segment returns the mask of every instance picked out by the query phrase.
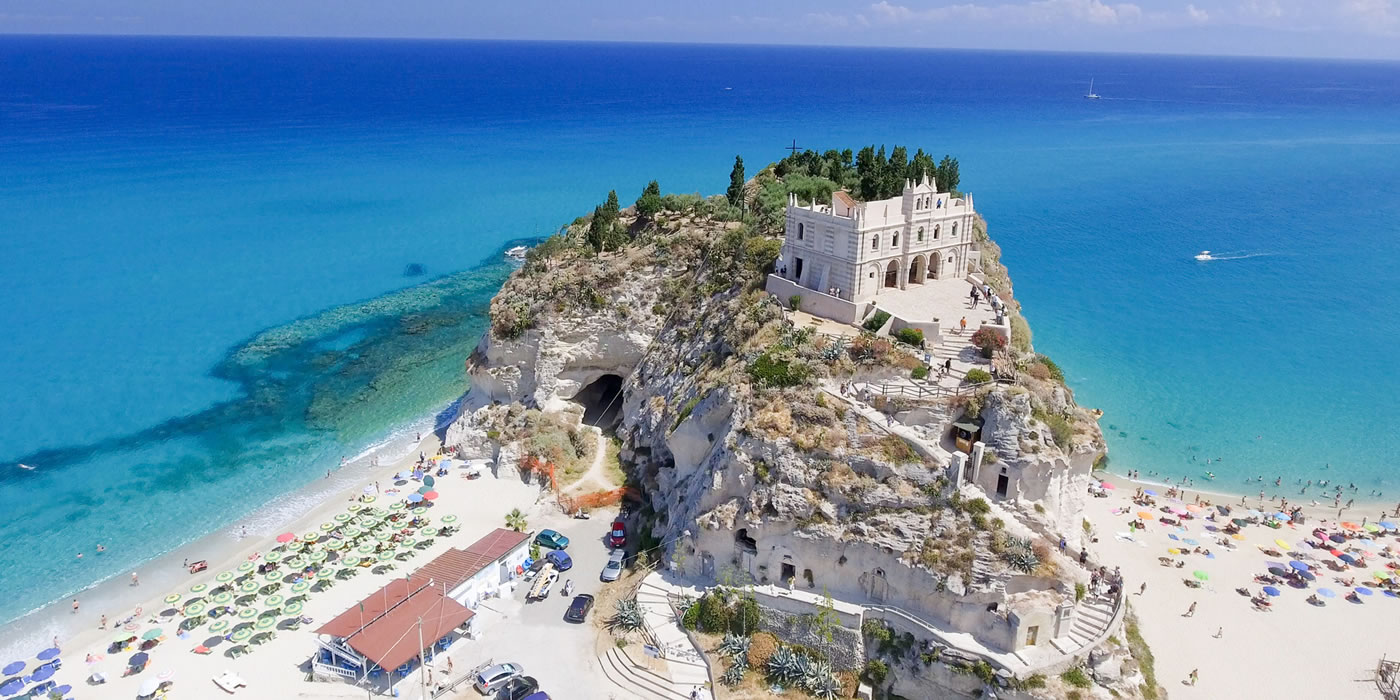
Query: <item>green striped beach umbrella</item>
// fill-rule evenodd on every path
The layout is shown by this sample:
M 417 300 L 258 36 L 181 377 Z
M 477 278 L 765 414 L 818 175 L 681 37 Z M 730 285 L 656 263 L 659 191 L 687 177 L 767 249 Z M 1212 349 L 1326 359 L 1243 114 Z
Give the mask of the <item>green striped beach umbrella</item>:
M 208 585 L 204 583 L 199 583 L 191 586 L 190 589 L 191 593 L 199 594 L 204 592 L 208 589 Z
M 164 603 L 169 604 L 173 604 L 177 602 L 182 598 L 181 594 L 173 593 L 168 595 L 163 599 Z
M 229 637 L 233 642 L 238 643 L 244 642 L 251 638 L 253 634 L 253 628 L 244 627 L 233 631 Z
M 328 552 L 321 550 L 310 553 L 308 558 L 310 562 L 317 563 L 324 562 L 328 557 Z
M 337 527 L 337 523 L 331 522 L 327 522 L 320 524 L 319 529 L 323 532 L 329 532 L 333 530 Z
M 294 584 L 290 587 L 290 591 L 294 594 L 299 594 L 307 591 L 310 587 L 310 583 L 304 580 Z
M 267 572 L 263 577 L 263 581 L 267 583 L 280 583 L 284 574 L 276 571 Z
M 225 571 L 220 573 L 215 577 L 215 581 L 219 583 L 227 583 L 232 581 L 235 577 L 234 571 Z
M 416 540 L 410 537 L 406 537 L 406 538 L 399 542 L 399 546 L 406 548 L 411 548 L 418 544 Z
M 296 569 L 303 569 L 307 564 L 307 559 L 304 557 L 299 555 L 290 559 L 285 562 L 287 566 Z
M 250 561 L 244 561 L 237 566 L 237 571 L 241 573 L 246 573 L 251 571 L 255 568 L 253 563 Z
M 444 516 L 439 520 L 443 524 L 452 524 L 458 521 L 458 516 L 454 514 L 449 514 Z
M 346 543 L 342 540 L 336 540 L 334 539 L 326 544 L 325 549 L 331 551 L 338 551 L 344 548 Z
M 270 629 L 276 625 L 278 621 L 276 616 L 265 616 L 258 619 L 253 628 L 260 631 Z
M 415 508 L 411 511 L 413 515 L 418 516 L 423 516 L 427 514 L 427 508 L 421 506 Z
M 288 552 L 295 553 L 299 553 L 303 551 L 306 547 L 306 543 L 299 541 L 289 544 L 286 548 Z
M 293 616 L 298 615 L 303 611 L 303 603 L 294 601 L 286 605 L 283 611 L 284 614 Z
M 219 619 L 210 624 L 209 630 L 214 633 L 221 633 L 229 627 L 229 622 L 225 619 Z
M 202 602 L 195 602 L 188 605 L 184 608 L 183 612 L 186 617 L 197 617 L 202 615 L 206 609 L 206 604 Z
M 378 562 L 385 562 L 393 559 L 394 555 L 394 551 L 384 551 L 378 553 L 377 558 Z
M 269 562 L 274 563 L 280 562 L 283 557 L 283 553 L 279 551 L 271 551 L 264 557 L 265 561 Z
M 338 513 L 332 518 L 338 523 L 344 523 L 348 522 L 352 519 L 352 515 L 348 513 Z
M 239 610 L 237 617 L 241 620 L 251 620 L 258 617 L 258 610 L 254 607 L 247 607 Z
M 363 509 L 364 505 L 357 503 L 353 503 L 346 509 L 351 513 L 355 513 Z
M 257 593 L 261 586 L 255 581 L 250 580 L 243 583 L 239 588 L 239 592 L 246 594 Z
M 302 534 L 301 539 L 302 542 L 307 543 L 314 542 L 320 538 L 320 532 L 308 531 Z
M 386 542 L 392 539 L 395 533 L 389 530 L 381 530 L 375 534 L 375 539 L 380 542 Z
M 217 594 L 212 597 L 211 602 L 216 605 L 229 605 L 233 600 L 233 595 L 229 592 L 225 591 Z
M 283 596 L 279 595 L 273 595 L 264 600 L 264 604 L 269 608 L 279 608 L 284 601 Z
M 389 506 L 389 511 L 401 511 L 406 507 L 403 501 L 399 501 L 401 502 L 396 502 Z
M 157 639 L 163 635 L 163 631 L 159 628 L 151 628 L 141 635 L 141 638 L 148 641 Z
M 316 573 L 316 578 L 322 580 L 327 580 L 332 578 L 335 574 L 334 570 L 328 567 L 321 570 Z
M 351 525 L 345 528 L 342 533 L 345 537 L 353 539 L 362 535 L 364 531 L 359 526 Z
M 356 548 L 356 553 L 363 555 L 371 555 L 375 553 L 377 548 L 374 544 L 366 543 Z

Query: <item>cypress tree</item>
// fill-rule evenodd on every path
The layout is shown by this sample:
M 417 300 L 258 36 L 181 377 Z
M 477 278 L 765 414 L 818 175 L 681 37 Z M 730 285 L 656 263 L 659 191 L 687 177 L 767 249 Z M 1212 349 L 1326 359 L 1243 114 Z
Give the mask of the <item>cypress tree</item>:
M 737 207 L 741 206 L 744 195 L 744 191 L 745 175 L 744 164 L 741 156 L 736 156 L 734 165 L 731 171 L 730 178 L 730 184 L 726 192 L 726 196 L 731 206 Z

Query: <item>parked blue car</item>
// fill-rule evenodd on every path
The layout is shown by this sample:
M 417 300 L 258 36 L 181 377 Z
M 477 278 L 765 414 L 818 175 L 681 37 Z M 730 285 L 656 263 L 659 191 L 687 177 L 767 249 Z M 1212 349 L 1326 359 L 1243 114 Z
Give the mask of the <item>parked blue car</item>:
M 551 529 L 545 529 L 538 534 L 535 539 L 536 543 L 543 547 L 556 550 L 563 550 L 567 548 L 569 544 L 569 538 Z
M 547 553 L 543 558 L 554 566 L 557 570 L 561 572 L 569 570 L 572 566 L 572 561 L 570 556 L 562 550 L 555 550 Z

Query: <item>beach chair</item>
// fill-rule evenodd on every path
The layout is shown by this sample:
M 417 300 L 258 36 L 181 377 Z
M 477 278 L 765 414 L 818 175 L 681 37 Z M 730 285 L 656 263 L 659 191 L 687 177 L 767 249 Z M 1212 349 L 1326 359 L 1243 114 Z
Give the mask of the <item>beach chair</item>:
M 222 689 L 230 694 L 236 693 L 238 689 L 247 686 L 246 682 L 234 673 L 226 670 L 221 675 L 214 678 L 213 682 Z
M 211 649 L 201 643 L 192 649 L 192 653 L 203 655 L 207 655 L 211 653 Z

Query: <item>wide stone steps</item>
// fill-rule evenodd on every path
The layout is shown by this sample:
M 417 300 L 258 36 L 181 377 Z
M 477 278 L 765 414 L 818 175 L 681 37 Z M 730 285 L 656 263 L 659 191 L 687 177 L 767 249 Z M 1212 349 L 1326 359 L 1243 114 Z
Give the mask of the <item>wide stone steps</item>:
M 1091 643 L 1108 628 L 1112 620 L 1113 611 L 1111 605 L 1105 601 L 1085 601 L 1076 613 L 1075 620 L 1070 631 L 1069 638 L 1079 647 Z
M 617 698 L 649 700 L 689 700 L 689 694 L 681 692 L 670 679 L 664 678 L 650 669 L 633 663 L 626 652 L 617 648 L 609 648 L 600 660 L 604 675 L 619 690 L 611 696 Z

